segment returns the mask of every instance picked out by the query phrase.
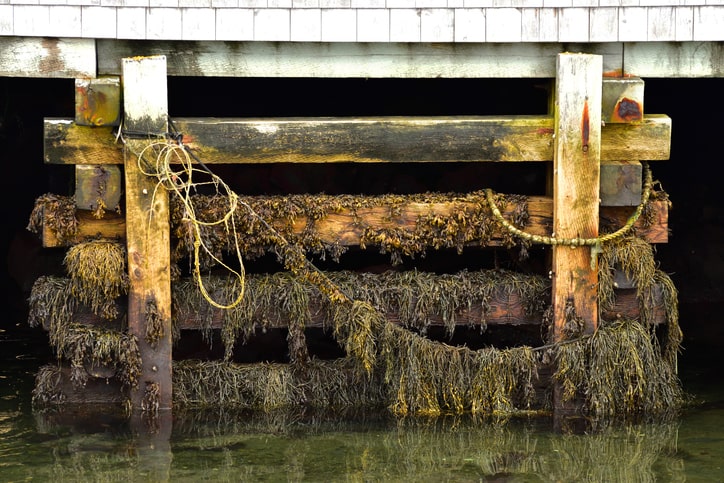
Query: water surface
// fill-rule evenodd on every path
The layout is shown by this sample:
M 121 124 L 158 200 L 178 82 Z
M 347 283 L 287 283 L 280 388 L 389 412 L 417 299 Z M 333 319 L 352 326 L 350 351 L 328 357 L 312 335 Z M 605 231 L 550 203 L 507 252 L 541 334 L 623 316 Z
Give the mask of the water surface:
M 139 433 L 125 417 L 100 412 L 80 424 L 67 413 L 33 411 L 30 403 L 35 371 L 50 358 L 45 340 L 31 331 L 0 331 L 0 481 L 254 481 L 325 482 L 428 481 L 433 482 L 648 481 L 724 481 L 724 383 L 714 373 L 691 366 L 680 374 L 686 390 L 696 396 L 698 403 L 671 420 L 641 423 L 609 424 L 583 434 L 556 430 L 549 417 L 508 419 L 453 417 L 396 419 L 381 411 L 339 415 L 297 411 L 253 415 L 218 411 L 176 413 L 170 435 Z

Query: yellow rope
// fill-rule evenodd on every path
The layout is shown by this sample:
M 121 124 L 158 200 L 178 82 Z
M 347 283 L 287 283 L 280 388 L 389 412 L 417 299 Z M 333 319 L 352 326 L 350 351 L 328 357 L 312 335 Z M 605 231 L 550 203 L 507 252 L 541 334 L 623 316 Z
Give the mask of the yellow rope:
M 237 235 L 234 214 L 239 202 L 237 194 L 215 174 L 195 168 L 188 152 L 180 145 L 167 142 L 158 142 L 147 145 L 138 155 L 138 167 L 142 174 L 157 178 L 156 190 L 161 187 L 176 195 L 183 205 L 185 210 L 185 217 L 193 227 L 194 246 L 193 269 L 194 278 L 204 298 L 213 306 L 220 309 L 229 309 L 238 305 L 244 297 L 245 285 L 245 270 Z M 200 260 L 201 249 L 212 259 L 239 280 L 240 288 L 236 298 L 231 303 L 226 304 L 215 301 L 208 292 L 201 277 Z M 191 198 L 191 188 L 209 184 L 214 186 L 217 192 L 225 192 L 229 200 L 229 208 L 220 219 L 208 222 L 201 221 L 197 217 Z M 214 226 L 224 224 L 226 231 L 231 232 L 234 242 L 234 246 L 240 269 L 236 270 L 214 255 L 204 243 L 201 234 L 201 226 Z M 152 171 L 144 168 L 144 156 L 148 150 L 159 150 L 155 156 L 156 163 Z M 193 176 L 197 172 L 202 173 L 211 177 L 210 181 L 200 182 L 194 181 Z M 180 164 L 180 168 L 176 170 L 172 169 L 172 163 Z

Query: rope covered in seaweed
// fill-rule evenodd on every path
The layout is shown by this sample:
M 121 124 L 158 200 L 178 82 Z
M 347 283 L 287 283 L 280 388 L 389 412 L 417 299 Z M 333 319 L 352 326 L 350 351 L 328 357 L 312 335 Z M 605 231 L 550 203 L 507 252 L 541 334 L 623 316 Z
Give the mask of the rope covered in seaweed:
M 617 239 L 628 233 L 635 223 L 637 222 L 649 200 L 653 184 L 651 171 L 647 162 L 642 162 L 645 177 L 643 188 L 641 201 L 624 226 L 614 232 L 593 238 L 558 238 L 554 236 L 544 236 L 528 233 L 518 228 L 506 220 L 499 209 L 494 199 L 493 191 L 490 188 L 485 190 L 487 202 L 494 216 L 502 226 L 515 236 L 527 241 L 538 244 L 575 247 L 580 246 L 591 246 L 600 248 L 601 244 Z

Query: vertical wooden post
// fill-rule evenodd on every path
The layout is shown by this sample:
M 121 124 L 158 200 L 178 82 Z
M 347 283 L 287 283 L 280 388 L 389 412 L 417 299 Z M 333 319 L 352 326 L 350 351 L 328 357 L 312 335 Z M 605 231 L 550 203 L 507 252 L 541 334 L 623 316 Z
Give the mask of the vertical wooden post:
M 157 178 L 142 173 L 141 164 L 147 172 L 155 167 L 154 150 L 149 148 L 140 161 L 138 154 L 151 143 L 159 140 L 152 136 L 167 132 L 167 78 L 165 55 L 140 58 L 124 58 L 122 64 L 124 104 L 124 128 L 125 132 L 149 133 L 146 139 L 126 138 L 125 161 L 126 205 L 128 265 L 130 284 L 128 299 L 128 330 L 138 338 L 142 361 L 142 372 L 138 386 L 130 395 L 134 409 L 170 410 L 172 401 L 172 368 L 170 258 L 170 235 L 167 191 L 157 185 Z
M 117 126 L 120 120 L 121 104 L 121 88 L 120 77 L 112 76 L 89 79 L 75 79 L 75 124 L 86 126 Z M 96 165 L 76 164 L 75 169 L 75 201 L 77 209 L 90 210 L 116 210 L 120 201 L 122 188 L 120 167 L 113 165 Z
M 602 58 L 596 55 L 563 53 L 557 57 L 555 113 L 553 224 L 556 238 L 592 238 L 598 236 L 599 216 L 602 67 Z M 598 322 L 597 283 L 597 257 L 591 257 L 591 247 L 556 246 L 553 250 L 552 273 L 552 298 L 554 314 L 554 341 L 560 341 L 564 339 L 568 330 L 565 323 L 570 320 L 571 311 L 584 322 L 583 333 L 591 333 L 596 330 Z M 554 391 L 554 405 L 557 410 L 562 406 L 558 391 Z

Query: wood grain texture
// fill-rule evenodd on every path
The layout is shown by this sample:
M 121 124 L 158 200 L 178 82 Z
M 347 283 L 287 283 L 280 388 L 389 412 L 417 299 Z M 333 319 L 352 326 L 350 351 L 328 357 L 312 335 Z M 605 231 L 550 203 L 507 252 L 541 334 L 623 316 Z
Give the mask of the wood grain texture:
M 485 43 L 359 42 L 253 42 L 153 41 L 98 39 L 98 75 L 120 75 L 120 59 L 130 56 L 164 54 L 167 59 L 169 76 L 230 77 L 413 78 L 555 78 L 556 55 L 567 50 L 603 55 L 606 71 L 621 71 L 623 66 L 623 45 L 617 42 L 597 43 L 558 43 L 557 37 L 541 38 L 539 43 Z
M 556 80 L 556 113 L 553 206 L 553 225 L 556 238 L 597 238 L 599 230 L 600 166 L 601 138 L 601 57 L 582 54 L 560 54 L 558 60 L 558 74 Z M 597 265 L 591 261 L 591 247 L 555 246 L 553 252 L 552 272 L 553 278 L 554 338 L 559 341 L 576 334 L 566 334 L 569 308 L 573 307 L 576 316 L 584 321 L 583 333 L 593 333 L 598 326 Z
M 83 78 L 96 77 L 96 45 L 94 39 L 26 37 L 0 36 L 0 76 L 7 77 L 67 78 Z
M 550 116 L 455 116 L 451 117 L 407 117 L 252 119 L 178 118 L 173 122 L 184 136 L 184 142 L 206 164 L 264 163 L 405 162 L 491 161 L 496 162 L 553 161 L 554 118 Z M 44 123 L 45 139 L 45 162 L 51 164 L 123 164 L 122 144 L 118 143 L 112 127 L 79 126 L 69 119 L 46 118 Z M 642 122 L 627 124 L 608 124 L 601 129 L 601 161 L 636 160 L 669 160 L 671 137 L 671 119 L 665 115 L 647 115 Z
M 134 408 L 141 408 L 147 384 L 158 384 L 159 390 L 158 402 L 160 410 L 171 408 L 172 395 L 171 293 L 170 284 L 170 240 L 168 194 L 165 190 L 155 190 L 157 180 L 140 172 L 137 154 L 147 145 L 147 141 L 134 140 L 126 144 L 125 155 L 126 219 L 128 266 L 130 284 L 128 296 L 128 320 L 129 332 L 137 337 L 142 360 L 142 368 L 138 387 L 131 390 L 131 400 Z M 167 121 L 166 62 L 163 56 L 156 57 L 124 59 L 123 65 L 125 118 L 124 123 L 131 129 L 165 133 Z M 154 345 L 147 339 L 147 327 L 155 317 L 159 322 L 162 334 Z

